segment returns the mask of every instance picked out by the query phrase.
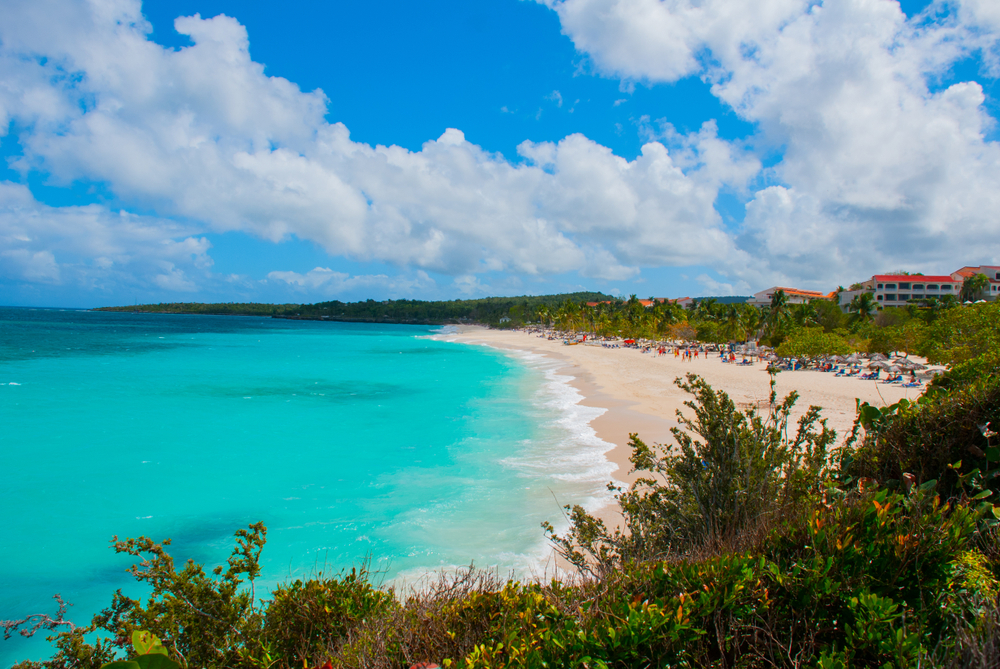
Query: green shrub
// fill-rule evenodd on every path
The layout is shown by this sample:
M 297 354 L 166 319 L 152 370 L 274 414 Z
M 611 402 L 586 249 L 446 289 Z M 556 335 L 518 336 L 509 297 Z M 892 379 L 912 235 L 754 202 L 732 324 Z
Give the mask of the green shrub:
M 882 409 L 865 405 L 859 406 L 859 426 L 865 429 L 847 463 L 846 470 L 851 476 L 872 478 L 884 484 L 897 485 L 909 474 L 917 484 L 935 479 L 943 496 L 950 497 L 971 489 L 969 483 L 976 483 L 971 487 L 1000 491 L 1000 453 L 996 437 L 987 438 L 989 424 L 1000 427 L 1000 376 L 986 376 L 968 383 L 957 384 L 947 389 L 931 389 L 917 402 L 902 401 L 896 405 Z
M 633 471 L 644 473 L 631 488 L 616 495 L 624 516 L 625 530 L 609 531 L 601 520 L 592 517 L 581 507 L 567 507 L 572 524 L 566 536 L 558 536 L 550 524 L 543 524 L 559 554 L 584 571 L 605 573 L 623 563 L 659 558 L 700 544 L 724 542 L 749 525 L 779 512 L 816 488 L 827 464 L 828 452 L 836 433 L 826 427 L 817 407 L 811 407 L 801 419 L 791 440 L 788 436 L 788 420 L 798 395 L 792 392 L 778 405 L 772 385 L 770 412 L 763 416 L 755 410 L 740 412 L 726 393 L 712 389 L 704 380 L 690 373 L 685 380 L 677 379 L 676 384 L 696 398 L 684 404 L 694 413 L 692 419 L 677 411 L 681 428 L 671 428 L 680 453 L 674 454 L 664 445 L 647 446 L 635 433 L 631 437 Z
M 262 633 L 269 651 L 274 658 L 280 658 L 281 666 L 319 666 L 346 640 L 349 631 L 365 623 L 374 616 L 382 615 L 385 609 L 397 604 L 391 594 L 376 588 L 369 582 L 367 569 L 353 570 L 340 578 L 316 578 L 278 586 L 267 608 Z

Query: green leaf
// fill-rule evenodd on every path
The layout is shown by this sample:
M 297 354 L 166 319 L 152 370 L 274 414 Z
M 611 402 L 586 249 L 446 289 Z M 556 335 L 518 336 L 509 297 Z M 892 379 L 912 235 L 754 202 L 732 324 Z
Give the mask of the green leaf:
M 920 485 L 919 488 L 922 491 L 927 491 L 933 489 L 937 484 L 937 479 L 931 479 Z
M 141 669 L 138 663 L 131 660 L 126 661 L 118 661 L 107 663 L 101 666 L 101 669 Z
M 151 653 L 138 656 L 135 660 L 140 669 L 180 669 L 179 664 L 163 654 L 158 653 Z
M 876 421 L 882 417 L 882 413 L 878 408 L 871 405 L 865 404 L 860 409 L 862 421 L 867 424 L 870 424 Z
M 975 501 L 985 499 L 994 493 L 990 490 L 986 490 L 981 492 L 972 498 L 974 502 Z
M 149 631 L 141 630 L 137 630 L 132 632 L 132 644 L 135 650 L 138 655 L 143 655 L 151 653 L 166 655 L 167 651 L 162 645 L 161 641 Z

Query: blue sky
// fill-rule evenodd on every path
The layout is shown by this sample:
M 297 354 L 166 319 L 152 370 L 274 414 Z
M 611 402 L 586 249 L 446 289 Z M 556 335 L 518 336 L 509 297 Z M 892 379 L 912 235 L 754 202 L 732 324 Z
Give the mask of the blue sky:
M 78 306 L 157 301 L 305 301 L 399 297 L 434 299 L 587 289 L 661 296 L 747 293 L 777 284 L 830 289 L 885 270 L 949 271 L 965 264 L 1000 263 L 994 187 L 1000 166 L 996 137 L 999 12 L 986 0 L 942 3 L 859 0 L 833 3 L 769 0 L 745 11 L 718 0 L 689 5 L 648 0 L 505 0 L 367 3 L 127 0 L 12 0 L 0 9 L 0 119 L 6 119 L 0 194 L 0 304 Z

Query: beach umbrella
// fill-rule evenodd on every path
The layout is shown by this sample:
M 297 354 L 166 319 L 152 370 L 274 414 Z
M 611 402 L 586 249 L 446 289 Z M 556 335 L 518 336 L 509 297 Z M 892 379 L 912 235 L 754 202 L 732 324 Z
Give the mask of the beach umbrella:
M 860 362 L 860 358 L 857 353 L 853 353 L 849 357 L 845 359 L 845 362 L 852 364 L 857 364 Z
M 869 363 L 868 368 L 889 369 L 890 365 L 884 361 L 876 361 Z
M 927 367 L 925 365 L 909 360 L 903 360 L 901 361 L 896 361 L 899 366 L 903 369 L 913 371 L 926 369 Z
M 895 373 L 899 373 L 903 370 L 897 365 L 893 365 L 888 368 L 888 372 Z
M 836 363 L 841 363 L 845 361 L 845 357 L 838 355 L 834 355 L 830 360 Z
M 889 359 L 883 354 L 879 353 L 875 353 L 870 356 L 870 360 L 875 361 L 885 361 Z

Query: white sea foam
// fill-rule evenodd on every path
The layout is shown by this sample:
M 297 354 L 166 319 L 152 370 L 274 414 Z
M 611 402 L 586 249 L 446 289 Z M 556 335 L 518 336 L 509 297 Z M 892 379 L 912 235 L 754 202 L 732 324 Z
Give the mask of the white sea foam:
M 559 373 L 560 363 L 537 353 L 517 352 L 519 358 L 527 365 L 543 372 L 545 381 L 536 393 L 534 400 L 543 423 L 549 434 L 521 455 L 507 459 L 501 462 L 534 477 L 543 476 L 551 479 L 589 484 L 590 493 L 585 500 L 573 500 L 591 510 L 607 504 L 613 499 L 605 485 L 618 467 L 605 456 L 615 445 L 600 438 L 591 424 L 594 419 L 606 413 L 607 409 L 580 405 L 584 397 L 571 383 L 574 377 Z
M 542 374 L 541 383 L 532 384 L 529 400 L 532 407 L 525 419 L 538 426 L 532 437 L 517 444 L 516 452 L 498 463 L 524 482 L 527 490 L 549 489 L 551 496 L 534 494 L 546 499 L 551 506 L 539 507 L 536 520 L 547 519 L 554 524 L 557 533 L 564 533 L 569 523 L 559 512 L 561 505 L 578 504 L 592 512 L 613 502 L 613 493 L 606 488 L 618 467 L 605 456 L 615 445 L 600 438 L 591 423 L 608 409 L 581 405 L 585 397 L 571 383 L 575 377 L 559 372 L 565 364 L 542 354 L 517 350 L 495 349 L 515 359 L 526 367 Z M 546 578 L 557 574 L 553 549 L 539 528 L 534 538 L 526 540 L 521 533 L 519 551 L 510 551 L 510 543 L 498 545 L 491 536 L 479 548 L 477 566 L 495 570 L 505 578 L 510 572 L 521 578 Z M 436 567 L 423 566 L 400 571 L 393 581 L 400 589 L 425 586 L 438 580 L 443 575 L 453 575 L 468 566 L 442 563 Z M 457 342 L 456 338 L 443 333 L 429 337 L 440 341 Z M 525 528 L 511 528 L 517 533 Z M 481 343 L 477 344 L 489 348 L 497 348 Z

